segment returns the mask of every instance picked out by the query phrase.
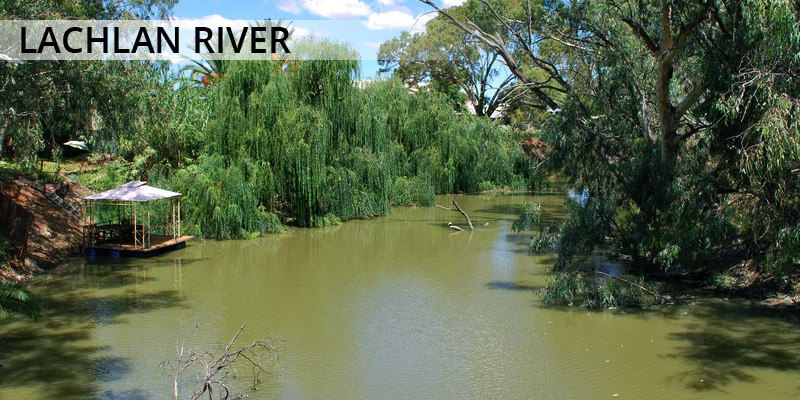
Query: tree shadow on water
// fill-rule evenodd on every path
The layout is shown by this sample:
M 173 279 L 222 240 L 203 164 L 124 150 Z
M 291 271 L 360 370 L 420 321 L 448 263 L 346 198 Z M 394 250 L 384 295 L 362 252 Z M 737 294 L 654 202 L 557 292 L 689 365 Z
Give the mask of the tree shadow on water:
M 677 348 L 677 352 L 668 356 L 686 360 L 693 368 L 674 377 L 690 388 L 700 392 L 714 390 L 725 392 L 725 387 L 736 382 L 758 383 L 759 379 L 754 373 L 757 369 L 797 373 L 800 379 L 800 326 L 795 318 L 767 307 L 728 302 L 718 302 L 702 306 L 697 315 L 702 322 L 687 324 L 684 331 L 671 333 L 670 338 L 681 343 Z
M 543 289 L 543 286 L 538 286 L 522 284 L 518 284 L 513 282 L 507 281 L 492 281 L 494 282 L 487 283 L 485 287 L 492 289 L 510 290 L 517 291 L 539 291 Z
M 43 301 L 43 315 L 35 321 L 18 318 L 0 320 L 0 362 L 3 366 L 0 370 L 0 393 L 12 391 L 16 388 L 33 389 L 40 398 L 67 399 L 104 398 L 112 399 L 123 398 L 143 399 L 152 397 L 143 391 L 136 389 L 117 392 L 104 389 L 103 384 L 124 379 L 131 369 L 130 361 L 114 355 L 108 345 L 93 340 L 92 332 L 98 326 L 123 322 L 126 315 L 173 307 L 186 307 L 183 297 L 171 290 L 148 292 L 139 287 L 123 289 L 111 284 L 112 290 L 97 290 L 95 279 L 89 279 L 86 285 L 49 282 L 39 290 L 47 295 Z M 102 270 L 100 280 L 110 279 L 125 285 L 141 284 L 148 280 L 124 270 L 119 270 L 115 273 Z
M 77 259 L 55 270 L 49 274 L 43 276 L 36 282 L 36 286 L 44 286 L 45 288 L 53 286 L 74 286 L 76 281 L 85 288 L 99 288 L 103 289 L 116 288 L 152 281 L 153 277 L 147 276 L 149 271 L 156 268 L 185 267 L 195 263 L 205 261 L 207 258 L 155 258 L 147 259 L 145 264 L 139 259 L 120 259 L 116 262 L 110 262 L 110 256 L 101 261 L 85 258 Z

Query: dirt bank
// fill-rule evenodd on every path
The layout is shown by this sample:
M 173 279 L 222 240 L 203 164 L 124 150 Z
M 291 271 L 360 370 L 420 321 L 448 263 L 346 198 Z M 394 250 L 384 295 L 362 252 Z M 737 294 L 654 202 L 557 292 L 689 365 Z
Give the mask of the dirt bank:
M 34 181 L 22 176 L 0 181 L 0 233 L 9 239 L 9 246 L 1 257 L 0 263 L 6 264 L 8 268 L 0 268 L 0 276 L 17 280 L 26 279 L 34 273 L 52 268 L 80 251 L 83 244 L 80 213 L 71 214 L 48 197 L 43 192 L 43 185 L 41 181 Z M 67 179 L 63 185 L 56 187 L 48 185 L 48 189 L 56 189 L 61 198 L 78 209 L 82 198 L 91 193 L 77 181 Z

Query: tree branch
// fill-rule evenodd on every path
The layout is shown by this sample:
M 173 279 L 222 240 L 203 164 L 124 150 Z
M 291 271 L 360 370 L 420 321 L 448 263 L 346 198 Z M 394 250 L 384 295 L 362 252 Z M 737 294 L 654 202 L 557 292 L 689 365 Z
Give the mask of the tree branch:
M 622 21 L 628 25 L 631 29 L 643 42 L 653 56 L 657 56 L 659 52 L 659 49 L 644 29 L 638 23 L 627 17 L 622 17 Z
M 467 221 L 470 228 L 470 230 L 474 230 L 474 228 L 471 220 L 469 216 L 463 211 L 455 200 L 454 198 L 452 201 L 452 202 L 460 213 L 464 216 Z
M 678 120 L 697 102 L 704 93 L 705 89 L 701 82 L 695 86 L 695 87 L 677 106 L 675 109 L 674 118 Z

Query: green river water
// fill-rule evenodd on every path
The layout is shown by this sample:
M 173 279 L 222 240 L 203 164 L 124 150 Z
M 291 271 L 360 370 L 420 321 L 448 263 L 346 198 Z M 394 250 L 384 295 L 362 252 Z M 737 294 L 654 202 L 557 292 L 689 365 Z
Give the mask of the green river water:
M 34 292 L 46 294 L 45 315 L 37 322 L 17 318 L 0 326 L 0 399 L 160 399 L 172 396 L 171 375 L 159 363 L 176 357 L 176 342 L 202 323 L 186 345 L 196 349 L 212 349 L 215 343 L 229 340 L 243 322 L 248 322 L 240 343 L 264 336 L 279 338 L 279 374 L 264 376 L 258 391 L 248 390 L 248 370 L 229 384 L 253 398 L 374 399 L 800 399 L 800 326 L 795 318 L 765 308 L 734 301 L 698 298 L 694 303 L 647 312 L 621 311 L 591 312 L 581 309 L 543 309 L 538 295 L 548 276 L 554 259 L 527 255 L 528 236 L 509 231 L 523 201 L 541 201 L 546 216 L 554 217 L 563 209 L 564 193 L 558 191 L 524 195 L 454 196 L 475 221 L 476 231 L 455 233 L 445 225 L 450 221 L 466 227 L 460 214 L 437 208 L 393 209 L 389 216 L 317 229 L 294 229 L 289 233 L 242 241 L 193 241 L 187 248 L 149 259 L 80 259 L 32 282 Z M 181 388 L 188 394 L 192 371 L 187 371 Z M 439 204 L 448 204 L 451 196 L 439 197 Z

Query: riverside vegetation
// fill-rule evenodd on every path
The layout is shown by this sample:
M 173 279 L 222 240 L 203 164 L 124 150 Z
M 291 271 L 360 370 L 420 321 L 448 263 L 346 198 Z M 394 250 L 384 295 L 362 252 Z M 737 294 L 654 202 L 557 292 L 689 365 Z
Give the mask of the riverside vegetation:
M 714 276 L 732 266 L 792 279 L 800 264 L 800 125 L 795 117 L 800 104 L 800 5 L 797 1 L 734 0 L 646 1 L 630 8 L 627 2 L 474 0 L 442 11 L 434 2 L 423 1 L 441 14 L 427 26 L 433 41 L 406 34 L 382 47 L 383 68 L 396 78 L 359 88 L 357 61 L 321 61 L 213 62 L 199 82 L 177 79 L 164 64 L 99 62 L 1 64 L 2 157 L 30 167 L 39 156 L 61 157 L 60 142 L 85 139 L 93 151 L 119 154 L 119 160 L 85 181 L 96 189 L 106 189 L 129 179 L 143 179 L 186 194 L 184 227 L 195 235 L 213 238 L 239 238 L 283 230 L 284 225 L 317 226 L 385 214 L 391 205 L 432 205 L 435 193 L 471 192 L 500 187 L 523 189 L 549 173 L 557 174 L 586 197 L 568 202 L 567 219 L 526 225 L 533 232 L 532 252 L 558 251 L 557 271 L 576 277 L 593 268 L 584 257 L 598 252 L 629 264 L 632 271 L 642 275 L 673 274 L 680 279 Z M 75 8 L 48 1 L 2 1 L 2 18 L 67 17 L 94 18 L 146 18 L 168 14 L 171 1 Z M 536 135 L 541 157 L 533 161 L 519 143 Z M 459 104 L 465 96 L 487 108 L 470 117 Z M 352 49 L 326 42 L 313 42 L 314 47 L 352 55 Z M 411 96 L 404 85 L 429 80 L 429 88 Z M 503 72 L 509 75 L 496 94 L 484 89 Z M 568 281 L 556 277 L 550 287 L 576 287 Z M 490 110 L 505 110 L 497 122 L 487 118 Z M 435 59 L 418 63 L 411 58 L 435 53 Z
M 283 230 L 283 225 L 320 226 L 354 218 L 367 218 L 387 213 L 391 205 L 433 205 L 435 193 L 473 192 L 496 187 L 523 189 L 534 174 L 532 160 L 524 154 L 514 132 L 486 119 L 457 115 L 439 93 L 410 94 L 399 81 L 378 82 L 360 90 L 352 82 L 358 75 L 357 61 L 302 61 L 283 66 L 272 62 L 243 61 L 229 64 L 223 77 L 209 88 L 184 84 L 176 90 L 169 89 L 160 107 L 176 121 L 176 126 L 165 126 L 145 140 L 145 147 L 132 154 L 132 161 L 119 161 L 87 183 L 99 188 L 110 187 L 128 179 L 145 178 L 161 186 L 184 193 L 184 225 L 190 233 L 204 237 L 230 239 Z M 335 46 L 321 41 L 317 46 Z
M 579 284 L 574 280 L 596 268 L 585 256 L 598 253 L 625 262 L 635 274 L 670 275 L 682 280 L 709 279 L 728 270 L 737 275 L 759 274 L 770 280 L 787 282 L 783 287 L 793 292 L 800 263 L 800 125 L 794 116 L 800 108 L 800 1 L 728 0 L 644 1 L 633 4 L 625 1 L 469 1 L 458 7 L 440 9 L 433 1 L 421 1 L 439 12 L 438 23 L 428 24 L 428 34 L 447 30 L 457 51 L 444 63 L 436 49 L 419 49 L 428 45 L 445 47 L 407 34 L 381 48 L 398 66 L 397 71 L 404 80 L 426 75 L 444 85 L 457 85 L 475 70 L 492 73 L 492 59 L 501 58 L 516 84 L 529 88 L 529 107 L 516 110 L 528 112 L 549 148 L 547 166 L 587 196 L 569 202 L 567 219 L 538 226 L 531 248 L 535 252 L 557 249 L 556 271 L 569 276 L 556 276 L 549 287 L 562 295 L 544 297 L 551 302 L 574 304 L 571 294 L 592 292 L 593 281 Z M 418 64 L 406 56 L 435 54 Z

